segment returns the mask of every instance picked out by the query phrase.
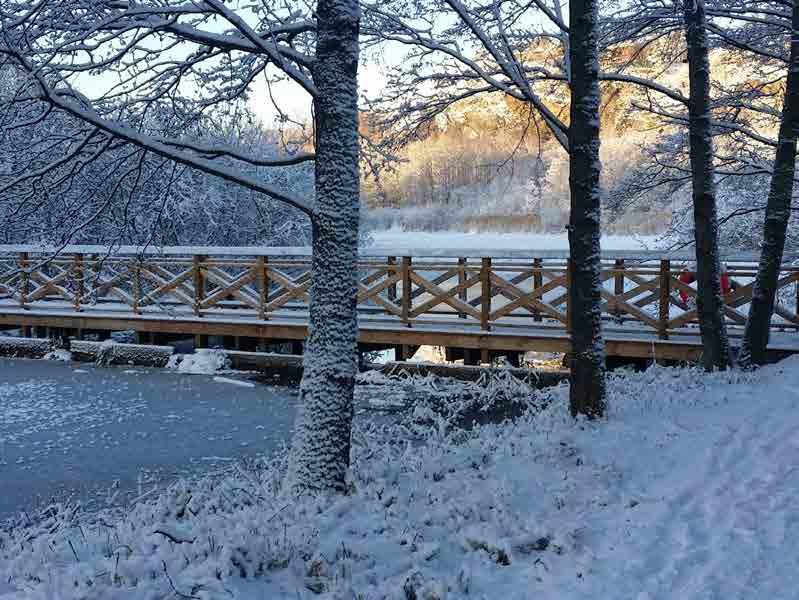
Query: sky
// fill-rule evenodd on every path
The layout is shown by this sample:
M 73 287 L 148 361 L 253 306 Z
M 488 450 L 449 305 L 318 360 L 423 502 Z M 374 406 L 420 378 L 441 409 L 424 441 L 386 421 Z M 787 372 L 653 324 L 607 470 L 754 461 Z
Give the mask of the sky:
M 311 104 L 309 96 L 293 82 L 284 82 L 272 87 L 272 95 L 283 111 L 287 113 L 290 117 L 301 122 L 309 120 Z M 374 59 L 360 65 L 358 74 L 360 94 L 371 97 L 383 90 L 386 83 L 386 70 L 390 67 L 383 61 L 377 63 Z M 262 78 L 253 84 L 253 91 L 250 101 L 250 107 L 264 125 L 269 126 L 274 123 L 278 115 L 269 97 L 266 85 Z

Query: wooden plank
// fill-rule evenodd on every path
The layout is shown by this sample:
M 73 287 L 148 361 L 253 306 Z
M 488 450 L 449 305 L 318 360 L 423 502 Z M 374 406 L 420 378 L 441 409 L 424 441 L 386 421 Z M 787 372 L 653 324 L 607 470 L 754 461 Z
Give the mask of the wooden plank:
M 52 291 L 68 301 L 73 300 L 73 295 L 69 293 L 66 289 L 58 284 L 66 281 L 69 275 L 68 271 L 64 270 L 59 272 L 55 277 L 50 278 L 36 271 L 31 272 L 28 281 L 37 283 L 38 287 L 27 295 L 27 302 L 33 302 L 48 297 Z
M 395 285 L 401 278 L 401 274 L 396 274 L 383 280 L 377 285 L 370 287 L 363 281 L 358 282 L 359 292 L 356 300 L 360 303 L 366 300 L 374 300 L 374 297 Z
M 27 302 L 27 298 L 29 291 L 30 283 L 29 278 L 29 274 L 27 270 L 29 256 L 27 252 L 20 252 L 18 256 L 18 262 L 21 275 L 21 279 L 19 297 L 19 303 L 23 308 Z
M 167 288 L 165 293 L 172 289 L 178 290 L 183 295 L 183 299 L 179 300 L 181 304 L 186 304 L 193 307 L 194 303 L 194 287 L 187 284 L 188 279 L 193 279 L 194 272 L 193 267 L 189 267 L 185 270 L 178 273 L 177 278 L 183 273 L 188 273 L 189 277 L 185 278 L 181 278 L 180 282 L 173 288 Z M 153 279 L 150 275 L 155 275 L 161 278 L 165 284 L 177 276 L 175 273 L 158 264 L 148 263 L 145 274 L 148 278 Z
M 81 303 L 83 302 L 84 288 L 83 254 L 76 253 L 73 257 L 73 279 L 75 288 L 74 299 L 74 307 L 77 312 L 81 309 Z
M 633 316 L 638 320 L 652 327 L 653 329 L 658 330 L 659 326 L 658 320 L 652 317 L 643 311 L 632 305 L 619 299 L 603 288 L 600 295 L 608 300 L 608 304 L 615 310 L 629 314 Z
M 219 289 L 214 290 L 212 295 L 216 295 L 226 287 L 230 289 L 228 295 L 238 299 L 244 304 L 249 307 L 257 310 L 258 296 L 256 290 L 251 290 L 247 286 L 254 281 L 254 273 L 251 265 L 237 265 L 247 267 L 246 271 L 238 273 L 235 277 L 231 277 L 217 266 L 210 266 L 206 268 L 206 279 L 218 285 Z M 204 301 L 204 307 L 210 297 L 206 289 L 206 297 Z M 239 286 L 242 278 L 247 280 Z M 224 296 L 216 301 L 219 302 L 224 300 Z
M 480 318 L 482 331 L 490 331 L 491 297 L 491 257 L 483 257 L 481 263 L 481 270 L 480 274 L 481 284 L 481 314 Z
M 458 276 L 458 268 L 452 268 L 445 271 L 437 276 L 433 280 L 429 280 L 435 285 L 439 285 L 445 282 Z M 412 299 L 415 299 L 425 294 L 425 289 L 418 288 L 412 292 Z M 423 269 L 416 269 L 417 272 Z
M 140 268 L 139 272 L 141 276 L 145 277 L 156 283 L 159 287 L 145 295 L 139 302 L 140 307 L 156 304 L 156 299 L 160 296 L 171 293 L 180 303 L 191 307 L 194 306 L 194 298 L 186 294 L 181 290 L 183 283 L 193 277 L 194 273 L 193 268 L 187 269 L 177 275 L 167 272 L 173 279 L 167 280 L 161 277 L 156 273 L 152 272 L 153 265 L 148 265 Z
M 259 299 L 258 302 L 258 318 L 264 320 L 268 318 L 267 310 L 269 281 L 267 268 L 268 258 L 264 256 L 259 256 L 256 261 L 255 270 L 256 268 L 256 279 L 258 286 Z
M 138 263 L 133 265 L 132 274 L 132 285 L 131 304 L 133 312 L 136 314 L 140 313 L 139 306 L 139 302 L 141 294 L 140 273 L 140 268 Z
M 387 261 L 388 266 L 387 273 L 389 274 L 393 273 L 395 274 L 399 273 L 396 267 L 396 256 L 388 256 Z M 388 290 L 388 297 L 391 302 L 397 304 L 397 286 L 395 282 Z
M 237 297 L 256 310 L 258 309 L 258 301 L 248 297 L 246 294 L 242 293 L 242 288 L 252 282 L 256 279 L 256 274 L 252 268 L 247 271 L 240 274 L 227 285 L 215 291 L 204 299 L 200 307 L 204 309 L 210 308 L 229 296 Z M 224 281 L 217 273 L 209 272 L 209 278 L 217 282 Z
M 364 294 L 366 298 L 370 299 L 384 309 L 387 313 L 402 318 L 402 311 L 400 307 L 397 307 L 395 303 L 390 300 L 382 298 L 379 294 L 380 287 L 371 289 L 366 288 L 360 281 L 358 284 L 359 291 L 359 295 Z M 384 283 L 387 288 L 399 279 L 399 275 L 395 278 L 393 278 Z M 373 292 L 377 288 L 378 292 Z
M 296 282 L 291 280 L 281 272 L 274 268 L 270 267 L 268 271 L 271 280 L 283 287 L 275 292 L 273 299 L 267 304 L 267 312 L 274 312 L 280 307 L 286 304 L 295 298 L 301 301 L 308 302 L 308 291 L 311 285 L 310 277 L 307 277 L 304 283 L 298 285 Z
M 458 295 L 461 302 L 468 303 L 468 290 L 466 286 L 467 276 L 467 259 L 464 257 L 458 257 L 458 285 L 460 290 Z M 462 311 L 458 313 L 458 317 L 462 319 L 467 318 L 467 314 Z
M 94 291 L 97 298 L 103 297 L 110 292 L 115 292 L 118 284 L 124 282 L 128 277 L 132 275 L 132 267 L 129 265 L 125 265 L 124 270 L 114 275 L 111 279 L 104 281 L 100 280 L 100 273 L 97 274 Z M 130 295 L 125 292 L 125 297 L 132 301 Z
M 534 277 L 534 271 L 531 269 L 520 269 L 521 272 L 517 275 L 509 280 L 506 280 L 497 274 L 497 268 L 492 268 L 492 274 L 501 279 L 510 283 L 516 285 Z M 507 296 L 502 288 L 496 288 L 492 287 L 491 294 L 492 299 L 498 296 L 504 296 L 511 300 L 516 296 L 510 297 Z M 481 297 L 478 296 L 469 302 L 469 304 L 475 307 L 479 306 L 481 302 Z
M 542 267 L 542 259 L 536 257 L 533 261 L 533 267 L 534 271 L 533 280 L 533 285 L 532 289 L 535 293 L 543 284 L 543 277 L 540 271 Z M 540 322 L 542 318 L 540 311 L 536 308 L 533 312 L 533 317 L 535 321 Z
M 518 308 L 525 307 L 532 311 L 535 310 L 548 315 L 564 323 L 566 322 L 566 315 L 547 303 L 536 299 L 540 294 L 540 289 L 531 293 L 527 293 L 512 285 L 501 277 L 497 277 L 492 272 L 492 283 L 497 287 L 504 288 L 509 294 L 515 294 L 514 299 L 510 302 L 501 307 L 491 314 L 490 321 L 497 321 L 503 317 L 508 315 Z
M 417 306 L 411 311 L 410 316 L 414 318 L 424 314 L 434 307 L 443 303 L 447 303 L 444 298 L 452 298 L 458 294 L 458 302 L 470 306 L 462 301 L 460 297 L 464 290 L 467 290 L 476 284 L 480 282 L 480 275 L 477 274 L 454 287 L 447 290 L 441 290 L 441 294 L 432 293 L 432 298 Z M 469 315 L 479 319 L 478 313 L 475 309 L 467 310 L 460 310 L 456 308 L 456 314 Z M 432 289 L 439 290 L 440 288 L 418 276 L 420 280 L 425 282 L 425 285 L 430 284 Z M 417 280 L 417 284 L 430 292 L 430 288 L 425 288 Z M 415 281 L 412 274 L 412 279 Z
M 430 302 L 434 302 L 434 305 L 445 303 L 458 311 L 462 311 L 478 320 L 481 320 L 481 314 L 468 304 L 462 302 L 454 297 L 458 290 L 457 286 L 449 290 L 444 290 L 433 284 L 419 275 L 414 271 L 409 272 L 411 281 L 419 286 L 424 288 L 432 294 L 433 298 L 422 306 L 424 309 L 423 311 L 418 307 L 409 312 L 409 316 L 414 318 L 427 311 L 432 306 L 429 306 Z M 467 283 L 471 282 L 472 280 L 467 281 Z
M 624 283 L 625 279 L 624 271 L 625 267 L 625 259 L 620 258 L 615 261 L 616 272 L 614 275 L 614 293 L 616 297 L 622 296 L 625 292 L 625 287 Z M 615 309 L 616 316 L 620 316 L 621 312 L 617 309 Z

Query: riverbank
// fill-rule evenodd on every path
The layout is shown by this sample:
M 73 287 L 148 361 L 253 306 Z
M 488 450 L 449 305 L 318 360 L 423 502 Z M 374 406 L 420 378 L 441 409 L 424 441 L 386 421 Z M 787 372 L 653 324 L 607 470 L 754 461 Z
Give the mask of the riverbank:
M 4 600 L 48 598 L 291 598 L 488 598 L 569 600 L 579 598 L 793 598 L 799 576 L 799 559 L 792 547 L 799 530 L 795 501 L 799 487 L 799 359 L 790 359 L 754 373 L 705 373 L 695 370 L 654 367 L 643 373 L 619 373 L 609 379 L 609 418 L 599 422 L 573 422 L 567 415 L 567 387 L 551 388 L 539 411 L 519 417 L 515 422 L 463 430 L 431 418 L 421 445 L 396 435 L 407 423 L 369 423 L 355 428 L 351 494 L 345 497 L 308 500 L 286 498 L 279 493 L 282 459 L 256 465 L 223 479 L 177 484 L 164 494 L 146 499 L 124 513 L 84 515 L 56 509 L 34 525 L 8 531 L 0 541 L 0 580 L 8 583 Z

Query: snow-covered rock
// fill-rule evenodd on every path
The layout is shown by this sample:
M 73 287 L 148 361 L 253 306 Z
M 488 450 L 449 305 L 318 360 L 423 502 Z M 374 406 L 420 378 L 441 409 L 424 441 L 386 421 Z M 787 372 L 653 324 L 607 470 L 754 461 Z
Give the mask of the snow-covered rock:
M 174 351 L 171 346 L 163 346 L 117 343 L 110 339 L 102 342 L 79 340 L 71 340 L 70 347 L 73 356 L 79 360 L 92 360 L 105 365 L 116 364 L 162 367 L 167 365 Z
M 32 358 L 42 358 L 53 350 L 53 344 L 52 340 L 44 338 L 28 338 L 4 336 L 0 336 L 0 356 Z
M 192 374 L 213 374 L 230 368 L 230 360 L 226 352 L 220 349 L 197 349 L 194 354 L 184 354 L 174 355 L 170 360 L 167 366 L 183 373 Z

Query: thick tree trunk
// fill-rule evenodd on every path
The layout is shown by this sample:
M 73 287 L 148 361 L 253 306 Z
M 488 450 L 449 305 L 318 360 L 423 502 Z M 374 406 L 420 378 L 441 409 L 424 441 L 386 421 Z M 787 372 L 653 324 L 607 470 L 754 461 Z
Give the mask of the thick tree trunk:
M 689 85 L 690 91 L 689 118 L 690 157 L 693 191 L 693 204 L 698 288 L 697 305 L 703 349 L 703 362 L 706 369 L 725 368 L 730 364 L 729 344 L 724 317 L 724 307 L 721 291 L 721 275 L 718 242 L 718 229 L 716 199 L 713 166 L 713 152 L 710 105 L 710 73 L 704 0 L 685 0 L 684 12 L 689 68 Z
M 569 291 L 572 352 L 570 360 L 571 379 L 570 406 L 572 415 L 583 414 L 592 418 L 602 416 L 605 408 L 604 347 L 601 329 L 600 236 L 600 207 L 599 110 L 600 96 L 598 79 L 597 26 L 598 0 L 570 0 L 570 45 L 571 95 L 569 135 L 570 169 L 569 181 L 571 201 L 569 234 L 570 256 L 570 282 Z
M 743 365 L 764 363 L 769 337 L 771 317 L 773 313 L 788 224 L 790 216 L 794 183 L 797 143 L 797 133 L 799 129 L 799 2 L 794 2 L 792 21 L 792 35 L 789 65 L 778 145 L 765 215 L 763 245 L 739 359 Z
M 310 293 L 310 325 L 304 360 L 304 373 L 301 385 L 301 406 L 293 441 L 287 483 L 293 492 L 343 491 L 346 484 L 346 475 L 349 464 L 354 382 L 357 364 L 357 252 L 359 217 L 359 156 L 357 87 L 359 8 L 357 0 L 319 0 L 317 6 L 318 33 L 314 79 L 318 92 L 315 108 L 316 122 L 316 206 L 313 231 L 312 283 Z

